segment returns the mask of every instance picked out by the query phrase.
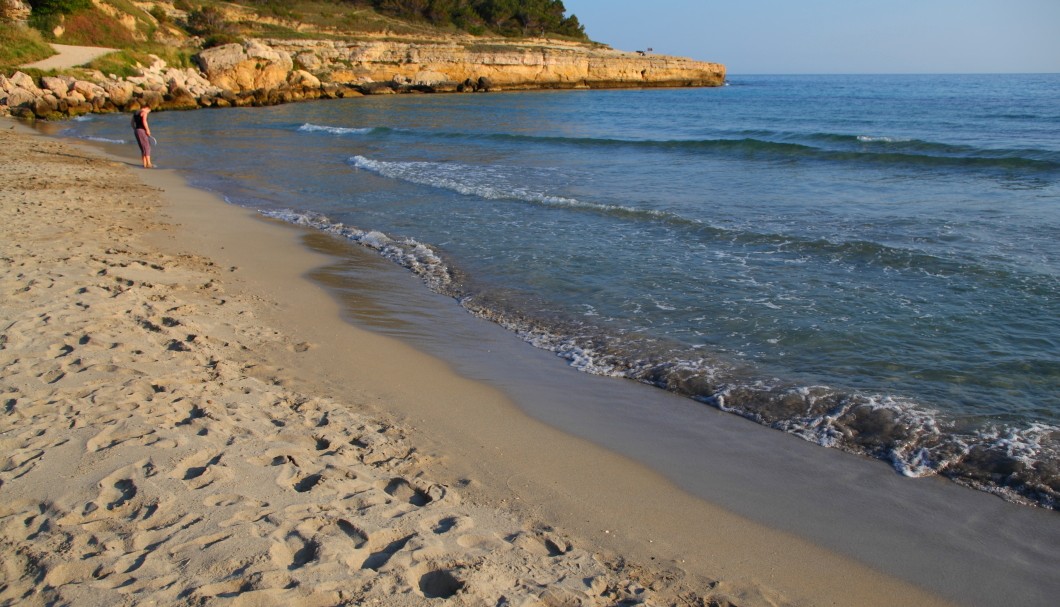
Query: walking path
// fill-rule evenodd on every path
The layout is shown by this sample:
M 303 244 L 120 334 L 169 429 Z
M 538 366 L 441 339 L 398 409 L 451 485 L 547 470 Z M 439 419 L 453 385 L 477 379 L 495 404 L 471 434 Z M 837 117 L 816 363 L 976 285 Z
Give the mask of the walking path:
M 69 68 L 85 64 L 100 56 L 116 51 L 118 49 L 99 47 L 77 46 L 57 44 L 50 44 L 59 53 L 46 59 L 21 66 L 28 68 L 35 68 L 44 70 Z

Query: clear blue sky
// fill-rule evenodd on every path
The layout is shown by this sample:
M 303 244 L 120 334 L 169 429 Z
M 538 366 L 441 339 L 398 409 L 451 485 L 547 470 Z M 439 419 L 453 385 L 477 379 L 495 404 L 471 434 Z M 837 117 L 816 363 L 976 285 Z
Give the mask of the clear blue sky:
M 1060 0 L 563 0 L 568 13 L 576 14 L 591 39 L 627 51 L 653 48 L 655 52 L 725 63 L 730 74 L 779 73 L 963 73 L 1060 72 Z

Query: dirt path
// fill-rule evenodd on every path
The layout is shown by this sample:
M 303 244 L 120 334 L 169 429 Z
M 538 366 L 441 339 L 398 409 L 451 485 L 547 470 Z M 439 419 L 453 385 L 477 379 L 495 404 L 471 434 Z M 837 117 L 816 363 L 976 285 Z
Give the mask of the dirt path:
M 50 44 L 59 53 L 43 60 L 27 64 L 21 67 L 43 69 L 41 70 L 62 69 L 83 65 L 98 57 L 116 51 L 117 49 L 98 47 L 76 46 L 56 44 Z

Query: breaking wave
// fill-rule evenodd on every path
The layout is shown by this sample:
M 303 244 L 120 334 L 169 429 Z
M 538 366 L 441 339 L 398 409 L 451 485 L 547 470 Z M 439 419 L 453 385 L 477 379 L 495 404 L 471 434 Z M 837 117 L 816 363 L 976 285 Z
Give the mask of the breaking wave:
M 668 390 L 818 444 L 887 461 L 898 473 L 912 477 L 940 475 L 965 485 L 996 494 L 1012 501 L 1060 510 L 1060 427 L 1043 424 L 1019 427 L 999 423 L 968 427 L 912 400 L 887 395 L 865 394 L 822 386 L 801 386 L 756 376 L 754 371 L 725 359 L 681 346 L 607 330 L 580 320 L 535 317 L 510 306 L 502 296 L 470 292 L 437 250 L 426 244 L 334 222 L 321 214 L 281 210 L 261 212 L 266 216 L 330 233 L 362 245 L 416 273 L 432 290 L 456 298 L 467 311 L 505 327 L 533 346 L 552 352 L 582 372 L 633 380 Z
M 341 127 L 322 125 L 318 125 L 310 123 L 305 123 L 297 129 L 300 132 L 305 132 L 309 133 L 316 132 L 321 132 L 336 135 L 361 135 L 370 133 L 375 129 L 371 128 L 361 128 Z

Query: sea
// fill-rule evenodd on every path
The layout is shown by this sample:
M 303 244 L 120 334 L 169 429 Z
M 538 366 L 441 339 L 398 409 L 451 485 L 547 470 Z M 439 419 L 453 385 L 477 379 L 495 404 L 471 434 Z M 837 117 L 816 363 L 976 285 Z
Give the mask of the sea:
M 732 74 L 721 88 L 590 90 L 372 96 L 269 107 L 152 113 L 156 165 L 181 171 L 197 186 L 220 193 L 231 203 L 345 239 L 412 272 L 431 290 L 456 300 L 467 312 L 505 327 L 531 346 L 556 353 L 555 365 L 657 387 L 821 445 L 884 460 L 903 476 L 941 475 L 1017 502 L 1060 508 L 1060 75 L 872 75 L 780 76 Z M 126 114 L 83 118 L 64 125 L 64 135 L 136 149 Z

